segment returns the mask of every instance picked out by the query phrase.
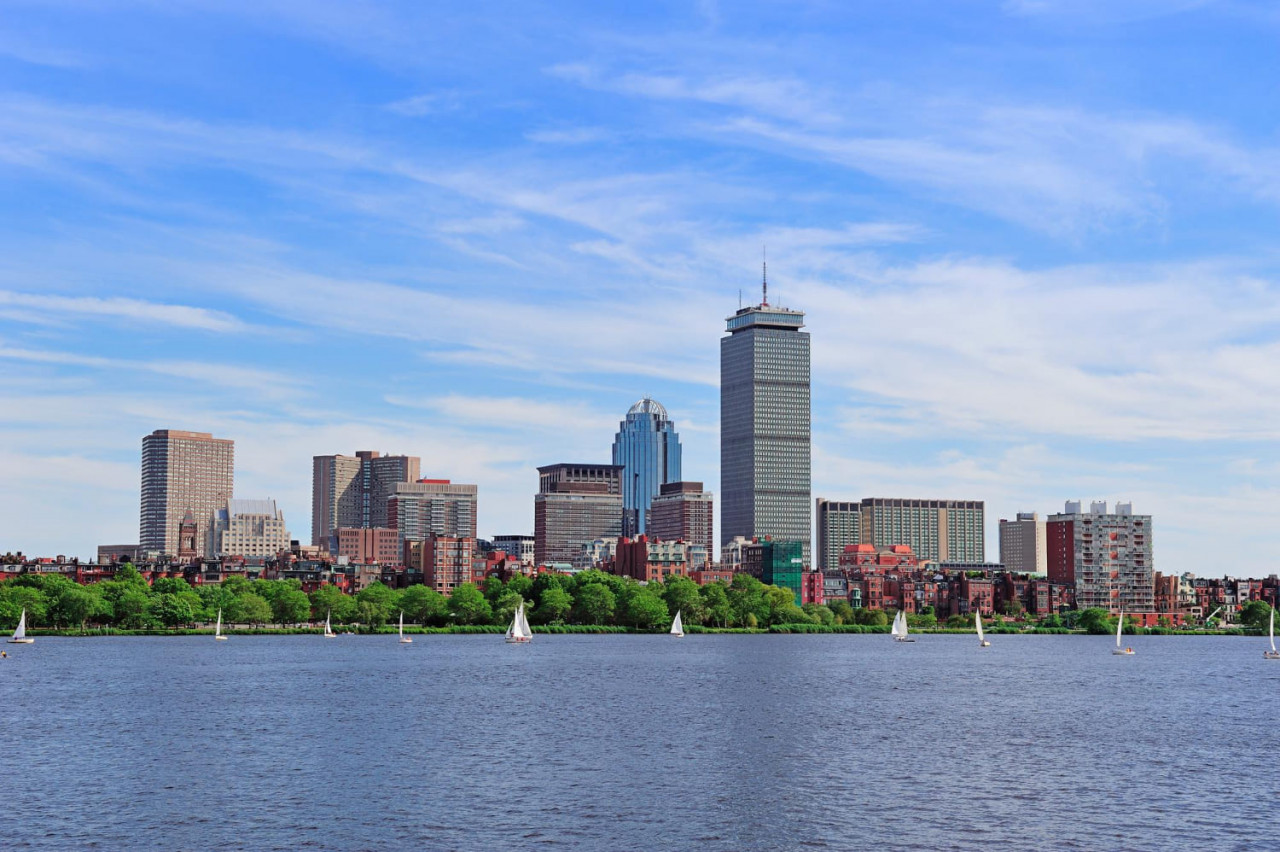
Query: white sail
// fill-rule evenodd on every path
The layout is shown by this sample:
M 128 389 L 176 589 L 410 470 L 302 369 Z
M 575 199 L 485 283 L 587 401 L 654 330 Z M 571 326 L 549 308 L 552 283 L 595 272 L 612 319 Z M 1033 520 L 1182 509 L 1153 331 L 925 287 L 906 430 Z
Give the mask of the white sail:
M 215 637 L 221 636 L 221 608 L 219 608 L 215 628 Z
M 984 635 L 981 617 L 979 611 L 975 610 L 975 620 L 978 638 L 979 638 L 980 642 L 984 641 Z
M 524 603 L 522 602 L 519 607 L 519 611 L 520 623 L 522 634 L 526 639 L 531 639 L 532 635 L 532 632 L 527 619 Z
M 506 634 L 508 642 L 521 642 L 529 640 L 531 636 L 524 613 L 524 606 L 522 602 L 517 608 L 513 616 L 512 622 Z
M 1270 647 L 1273 654 L 1277 652 L 1274 637 L 1274 629 L 1275 611 L 1273 608 L 1270 615 L 1269 630 Z
M 326 616 L 326 621 L 324 631 L 324 636 L 327 638 L 337 636 L 333 632 L 331 626 L 331 609 Z
M 399 618 L 399 628 L 398 630 L 399 634 L 399 638 L 404 639 L 403 624 L 403 611 L 400 611 Z
M 908 630 L 905 611 L 899 610 L 895 617 L 891 631 L 892 635 L 898 638 L 905 638 L 908 634 Z
M 681 612 L 677 611 L 669 632 L 671 635 L 680 636 L 684 636 L 682 624 Z
M 1119 614 L 1116 637 L 1116 647 L 1120 649 L 1122 640 L 1121 638 L 1124 615 L 1122 609 Z
M 25 607 L 21 613 L 20 619 L 16 629 L 12 637 L 13 640 L 20 640 L 24 639 L 26 635 L 25 622 Z

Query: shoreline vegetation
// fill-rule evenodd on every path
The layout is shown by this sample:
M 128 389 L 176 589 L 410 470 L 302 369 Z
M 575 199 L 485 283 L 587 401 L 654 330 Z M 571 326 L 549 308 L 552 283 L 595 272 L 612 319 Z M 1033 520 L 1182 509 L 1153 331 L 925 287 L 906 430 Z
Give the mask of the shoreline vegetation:
M 890 627 L 859 625 L 818 625 L 805 623 L 772 625 L 764 628 L 726 628 L 685 625 L 685 634 L 726 635 L 791 635 L 810 634 L 889 635 Z M 135 629 L 100 627 L 82 630 L 48 628 L 29 630 L 27 635 L 35 637 L 172 636 L 213 636 L 213 626 L 204 627 Z M 531 628 L 536 635 L 666 635 L 664 628 L 641 628 L 613 625 L 539 625 Z M 1257 629 L 1198 630 L 1158 628 L 1137 628 L 1124 635 L 1153 636 L 1251 637 L 1265 636 L 1265 632 Z M 503 635 L 507 628 L 497 625 L 452 625 L 440 627 L 406 625 L 403 632 L 408 635 Z M 290 627 L 238 627 L 224 624 L 222 634 L 240 636 L 317 636 L 323 634 L 323 625 Z M 1024 629 L 983 626 L 986 635 L 1067 635 L 1080 636 L 1101 635 L 1082 629 L 1028 627 Z M 352 636 L 397 636 L 397 629 L 392 627 L 368 628 L 350 626 Z M 911 631 L 913 635 L 977 635 L 973 629 L 934 628 Z
M 13 629 L 24 611 L 29 636 L 78 635 L 209 635 L 218 617 L 230 635 L 318 634 L 328 618 L 337 633 L 392 634 L 402 612 L 407 634 L 504 634 L 518 607 L 525 607 L 535 634 L 641 634 L 666 632 L 678 611 L 686 633 L 773 634 L 886 634 L 897 610 L 855 609 L 845 600 L 799 606 L 792 590 L 770 585 L 742 572 L 730 581 L 699 585 L 684 576 L 646 584 L 593 569 L 571 575 L 555 573 L 486 578 L 482 584 L 461 583 L 447 595 L 423 584 L 397 589 L 375 582 L 352 596 L 329 584 L 305 593 L 297 580 L 230 578 L 219 584 L 193 585 L 178 577 L 160 577 L 150 584 L 132 565 L 123 565 L 110 580 L 82 586 L 59 574 L 25 574 L 0 582 L 0 631 Z M 989 634 L 1115 634 L 1116 618 L 1100 608 L 1035 617 L 1028 617 L 1014 601 L 1002 614 L 983 620 Z M 1252 630 L 1197 630 L 1164 625 L 1138 629 L 1127 618 L 1124 632 L 1136 635 L 1260 635 L 1272 611 L 1263 601 L 1250 601 L 1239 612 L 1241 623 Z M 929 606 L 906 617 L 912 633 L 974 634 L 973 614 L 938 617 Z

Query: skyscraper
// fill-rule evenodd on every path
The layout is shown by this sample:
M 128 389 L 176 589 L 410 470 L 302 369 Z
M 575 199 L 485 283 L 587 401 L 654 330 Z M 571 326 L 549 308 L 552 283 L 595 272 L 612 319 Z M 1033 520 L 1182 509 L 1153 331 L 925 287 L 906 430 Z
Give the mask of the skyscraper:
M 983 501 L 882 498 L 866 498 L 861 501 L 860 543 L 882 547 L 907 544 L 919 559 L 946 562 L 981 563 L 985 561 L 985 505 Z
M 1011 572 L 1045 575 L 1047 570 L 1046 522 L 1035 512 L 1018 512 L 1014 521 L 1003 519 L 999 520 L 999 536 L 1000 562 Z
M 840 556 L 846 546 L 860 544 L 861 504 L 857 502 L 841 501 L 834 501 L 819 497 L 816 502 L 817 518 L 816 522 L 817 534 L 817 566 L 819 570 L 833 570 L 839 567 Z
M 622 477 L 624 516 L 624 535 L 634 536 L 646 532 L 653 498 L 659 495 L 662 484 L 681 481 L 681 446 L 673 424 L 663 406 L 647 396 L 630 408 L 616 435 L 612 450 L 613 463 L 623 467 Z
M 473 484 L 454 483 L 446 479 L 422 479 L 415 482 L 396 484 L 388 503 L 388 526 L 397 530 L 400 540 L 420 540 L 432 536 L 443 536 L 455 538 L 477 538 L 477 509 L 478 487 Z
M 762 537 L 801 542 L 804 564 L 810 565 L 811 518 L 810 409 L 810 338 L 803 328 L 804 313 L 768 305 L 766 284 L 761 305 L 741 308 L 727 320 L 728 336 L 721 338 L 721 544 L 729 543 L 735 536 Z
M 232 497 L 234 474 L 234 441 L 214 438 L 210 433 L 170 430 L 156 430 L 142 440 L 141 479 L 140 547 L 144 551 L 157 551 L 170 555 L 178 555 L 180 526 L 189 513 L 193 525 L 195 555 L 204 556 L 214 515 Z
M 394 493 L 396 484 L 416 481 L 420 474 L 420 458 L 408 456 L 382 456 L 377 451 L 358 451 L 355 456 L 329 455 L 313 456 L 312 545 L 324 547 L 328 545 L 332 533 L 338 528 L 385 528 L 389 526 L 386 510 L 388 498 Z
M 583 546 L 602 538 L 616 538 L 621 535 L 622 505 L 621 466 L 598 464 L 559 464 L 537 468 L 541 478 L 539 492 L 535 497 L 535 559 L 539 565 L 550 562 L 569 563 L 583 560 Z
M 712 560 L 714 553 L 713 495 L 703 490 L 703 483 L 678 481 L 662 484 L 660 494 L 653 500 L 651 521 L 647 535 L 651 539 L 671 541 L 681 540 L 693 545 L 699 545 L 704 561 Z M 692 564 L 693 568 L 702 568 L 703 564 Z
M 1080 501 L 1067 501 L 1064 513 L 1050 515 L 1046 523 L 1047 553 L 1047 575 L 1050 583 L 1075 586 L 1076 604 L 1079 609 L 1103 608 L 1112 614 L 1121 610 L 1131 613 L 1154 611 L 1153 527 L 1151 515 L 1134 515 L 1131 503 L 1119 502 L 1111 514 L 1105 501 L 1095 501 L 1088 512 L 1083 511 Z

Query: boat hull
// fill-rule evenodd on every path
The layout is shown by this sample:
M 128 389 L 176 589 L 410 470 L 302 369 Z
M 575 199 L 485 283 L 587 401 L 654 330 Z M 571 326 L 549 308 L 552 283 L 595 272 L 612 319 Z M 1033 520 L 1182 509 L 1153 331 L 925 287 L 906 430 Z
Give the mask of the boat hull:
M 1134 650 L 1128 649 L 1116 649 L 1112 651 L 1112 655 L 1123 656 L 1131 656 L 1135 654 Z
M 7 640 L 7 644 L 34 644 L 34 638 L 22 638 L 20 639 L 11 639 Z
M 1280 651 L 1264 651 L 1264 658 L 1272 660 L 1280 660 Z
M 895 637 L 895 642 L 906 643 L 913 643 L 916 641 L 912 638 L 900 637 Z
M 399 640 L 399 644 L 410 644 L 414 641 L 410 638 L 405 637 Z
M 224 636 L 215 636 L 215 641 L 226 641 L 228 637 Z
M 986 640 L 982 640 L 979 644 L 979 647 L 990 647 L 990 642 Z
M 509 637 L 505 640 L 507 644 L 525 644 L 529 643 L 530 639 L 526 637 Z

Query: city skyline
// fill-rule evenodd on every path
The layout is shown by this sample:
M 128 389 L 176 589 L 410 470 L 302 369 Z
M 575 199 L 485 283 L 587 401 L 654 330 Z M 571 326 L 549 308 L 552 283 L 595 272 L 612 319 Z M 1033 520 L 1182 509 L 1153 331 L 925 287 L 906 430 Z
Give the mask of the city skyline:
M 716 340 L 740 293 L 755 293 L 761 245 L 770 248 L 770 301 L 805 309 L 813 343 L 813 496 L 982 499 L 988 551 L 994 553 L 998 518 L 1055 511 L 1065 499 L 1134 501 L 1161 524 L 1157 563 L 1169 572 L 1227 573 L 1203 529 L 1264 555 L 1280 547 L 1268 510 L 1280 496 L 1274 360 L 1280 303 L 1271 241 L 1279 196 L 1267 87 L 1276 23 L 1243 5 L 1045 2 L 949 7 L 913 3 L 871 8 L 741 6 L 731 17 L 710 4 L 635 16 L 621 10 L 569 5 L 505 31 L 464 9 L 442 30 L 410 3 L 355 9 L 274 3 L 269 7 L 17 6 L 1 25 L 0 197 L 0 401 L 3 545 L 30 553 L 91 555 L 97 543 L 132 540 L 137 517 L 137 438 L 158 428 L 210 432 L 236 441 L 236 497 L 276 499 L 296 538 L 309 541 L 310 458 L 366 446 L 421 456 L 423 475 L 480 486 L 480 531 L 527 534 L 537 466 L 561 459 L 606 461 L 618 414 L 646 393 L 663 401 L 680 427 L 685 477 L 720 495 Z M 1187 64 L 1166 46 L 1190 44 L 1202 61 Z

